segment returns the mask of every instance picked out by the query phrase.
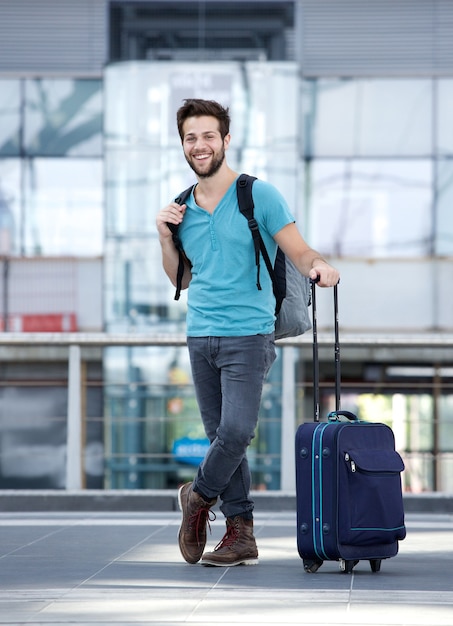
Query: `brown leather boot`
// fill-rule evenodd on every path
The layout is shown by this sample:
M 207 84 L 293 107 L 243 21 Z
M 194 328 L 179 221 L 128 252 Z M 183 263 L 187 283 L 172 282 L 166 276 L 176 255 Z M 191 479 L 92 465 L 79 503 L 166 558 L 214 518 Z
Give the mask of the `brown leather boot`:
M 178 495 L 178 500 L 183 516 L 178 538 L 180 550 L 183 557 L 188 563 L 193 564 L 197 563 L 200 559 L 202 555 L 206 544 L 207 532 L 206 527 L 209 526 L 209 521 L 215 519 L 215 514 L 209 510 L 216 503 L 217 497 L 209 501 L 205 501 L 202 496 L 193 491 L 192 487 L 192 483 L 187 483 L 180 488 Z
M 255 539 L 253 535 L 253 520 L 247 520 L 240 516 L 232 518 L 227 518 L 226 522 L 227 528 L 225 535 L 220 542 L 212 552 L 208 552 L 203 555 L 201 563 L 204 565 L 219 566 L 224 567 L 240 565 L 253 565 L 258 564 L 258 552 Z

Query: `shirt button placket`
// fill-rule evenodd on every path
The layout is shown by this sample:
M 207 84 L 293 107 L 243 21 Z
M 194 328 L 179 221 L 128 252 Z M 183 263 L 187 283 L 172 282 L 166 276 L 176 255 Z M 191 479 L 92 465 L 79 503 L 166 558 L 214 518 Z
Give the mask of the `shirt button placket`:
M 209 226 L 210 230 L 211 246 L 212 250 L 216 250 L 217 248 L 217 241 L 216 234 L 214 226 L 214 221 L 213 217 L 211 217 Z

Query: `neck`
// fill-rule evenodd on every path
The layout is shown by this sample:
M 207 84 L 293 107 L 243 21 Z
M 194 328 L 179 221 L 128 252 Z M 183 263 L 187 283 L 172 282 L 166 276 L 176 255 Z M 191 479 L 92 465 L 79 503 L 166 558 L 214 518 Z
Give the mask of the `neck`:
M 198 178 L 198 184 L 195 189 L 195 198 L 198 205 L 210 213 L 214 211 L 216 207 L 229 188 L 237 177 L 237 173 L 227 167 L 220 169 L 215 175 L 208 178 Z
M 228 166 L 226 165 L 213 175 L 208 178 L 201 178 L 197 176 L 198 183 L 197 188 L 204 196 L 210 196 L 214 195 L 218 196 L 219 194 L 223 195 L 238 176 L 238 174 Z

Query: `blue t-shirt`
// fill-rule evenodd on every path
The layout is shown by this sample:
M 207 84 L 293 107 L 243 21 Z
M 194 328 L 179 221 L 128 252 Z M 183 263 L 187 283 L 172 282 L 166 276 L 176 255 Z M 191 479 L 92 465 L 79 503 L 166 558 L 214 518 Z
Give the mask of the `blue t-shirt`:
M 274 329 L 275 317 L 275 300 L 272 289 L 272 283 L 263 259 L 261 257 L 260 274 L 261 291 L 257 289 L 257 274 L 252 236 L 245 217 L 241 213 L 238 206 L 235 180 L 211 215 L 196 204 L 193 192 L 186 202 L 187 207 L 183 221 L 179 228 L 179 235 L 185 253 L 192 264 L 192 277 L 188 291 L 187 335 L 192 337 L 211 336 L 242 336 L 271 333 Z M 262 237 L 271 260 L 275 260 L 277 246 L 273 238 L 276 233 L 294 220 L 285 200 L 274 186 L 261 180 L 255 180 L 253 185 L 254 215 L 258 223 Z

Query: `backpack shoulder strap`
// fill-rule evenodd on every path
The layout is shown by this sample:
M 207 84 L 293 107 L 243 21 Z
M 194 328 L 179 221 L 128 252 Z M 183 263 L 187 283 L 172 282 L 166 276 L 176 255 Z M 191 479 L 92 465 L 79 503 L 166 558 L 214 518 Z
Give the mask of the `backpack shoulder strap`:
M 247 220 L 252 235 L 254 246 L 257 271 L 257 288 L 261 291 L 260 278 L 260 252 L 261 252 L 272 281 L 274 295 L 276 299 L 276 312 L 280 310 L 281 303 L 284 297 L 278 285 L 277 277 L 258 227 L 258 223 L 254 217 L 254 204 L 252 192 L 252 187 L 256 177 L 250 176 L 246 174 L 241 174 L 237 181 L 237 193 L 239 209 Z
M 180 205 L 184 204 L 192 192 L 194 185 L 193 185 L 186 189 L 177 196 L 174 201 L 175 202 Z M 179 236 L 177 236 L 178 230 L 179 225 L 173 224 L 167 222 L 167 224 L 172 233 L 175 245 L 179 250 L 180 246 Z
M 172 233 L 172 237 L 175 247 L 178 251 L 179 258 L 178 263 L 178 267 L 176 281 L 176 290 L 174 298 L 175 300 L 179 300 L 182 286 L 182 279 L 184 272 L 184 254 L 181 242 L 178 233 L 179 225 L 172 224 L 167 222 L 168 227 Z M 175 200 L 176 203 L 180 205 L 184 204 L 192 192 L 194 184 L 179 194 Z
M 189 196 L 190 196 L 195 186 L 196 185 L 192 185 L 179 194 L 177 198 L 175 198 L 175 202 L 180 205 L 184 204 Z
M 249 228 L 251 232 L 253 240 L 257 270 L 257 288 L 261 291 L 260 278 L 260 243 L 261 237 L 257 223 L 254 217 L 254 204 L 252 192 L 252 186 L 257 177 L 253 177 L 246 174 L 241 174 L 238 179 L 236 185 L 239 210 L 247 220 Z

